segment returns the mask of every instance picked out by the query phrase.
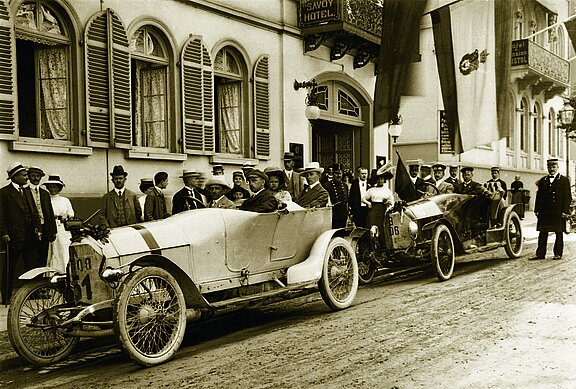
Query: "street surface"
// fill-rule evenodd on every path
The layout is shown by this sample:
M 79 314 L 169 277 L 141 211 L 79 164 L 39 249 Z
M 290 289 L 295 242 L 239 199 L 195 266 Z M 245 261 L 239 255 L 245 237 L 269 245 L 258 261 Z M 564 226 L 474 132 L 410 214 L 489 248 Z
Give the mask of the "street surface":
M 154 368 L 143 368 L 132 363 L 110 339 L 82 342 L 79 351 L 63 363 L 47 368 L 32 367 L 15 356 L 5 332 L 0 332 L 0 387 L 13 388 L 241 388 L 575 388 L 576 384 L 576 261 L 576 234 L 565 235 L 564 260 L 551 261 L 552 235 L 550 240 L 547 261 L 527 261 L 535 250 L 534 216 L 530 213 L 523 223 L 527 237 L 522 259 L 508 260 L 503 248 L 478 255 L 457 258 L 453 279 L 440 283 L 429 273 L 419 272 L 401 277 L 382 276 L 369 285 L 360 288 L 354 306 L 341 312 L 330 312 L 317 293 L 256 310 L 239 312 L 207 322 L 190 325 L 183 345 L 172 361 Z

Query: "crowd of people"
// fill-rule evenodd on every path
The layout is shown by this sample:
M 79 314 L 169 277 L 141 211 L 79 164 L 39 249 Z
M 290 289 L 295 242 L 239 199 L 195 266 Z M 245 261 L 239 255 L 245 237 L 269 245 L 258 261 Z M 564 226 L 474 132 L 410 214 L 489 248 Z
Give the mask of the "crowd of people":
M 287 151 L 283 157 L 283 169 L 272 165 L 262 169 L 248 162 L 239 170 L 232 173 L 232 185 L 227 182 L 223 165 L 214 165 L 208 178 L 201 172 L 185 169 L 180 177 L 184 186 L 172 195 L 170 211 L 165 192 L 169 182 L 168 172 L 157 172 L 153 178 L 140 178 L 140 195 L 125 187 L 128 174 L 121 165 L 115 166 L 110 174 L 114 188 L 102 197 L 99 213 L 99 223 L 102 228 L 107 229 L 148 221 L 159 220 L 184 211 L 205 208 L 220 208 L 259 212 L 271 212 L 277 210 L 332 206 L 332 228 L 351 226 L 365 227 L 375 224 L 394 206 L 395 198 L 386 182 L 394 177 L 395 167 L 383 163 L 369 175 L 367 168 L 361 166 L 356 169 L 356 178 L 340 164 L 334 164 L 325 169 L 317 162 L 311 162 L 298 171 L 294 169 L 295 155 Z M 39 184 L 46 173 L 39 167 L 27 167 L 18 162 L 7 169 L 10 184 L 0 189 L 0 235 L 7 248 L 2 281 L 2 304 L 8 304 L 11 298 L 17 264 L 22 258 L 24 271 L 37 267 L 48 266 L 64 272 L 68 259 L 68 248 L 71 234 L 64 229 L 64 222 L 75 215 L 70 200 L 60 194 L 65 185 L 59 174 L 51 174 L 45 182 Z M 474 167 L 448 166 L 441 163 L 427 164 L 417 161 L 408 161 L 408 171 L 415 189 L 420 197 L 449 193 L 488 195 L 492 200 L 490 211 L 491 223 L 496 226 L 498 209 L 507 196 L 507 185 L 501 178 L 498 166 L 491 169 L 492 178 L 483 184 L 473 181 Z M 550 189 L 555 179 L 542 178 L 537 184 L 539 188 L 535 212 L 549 215 L 548 203 L 557 201 L 556 191 Z M 558 226 L 544 216 L 539 217 L 538 227 L 542 227 L 536 258 L 543 258 L 548 231 L 557 232 Z M 526 198 L 521 177 L 517 176 L 511 185 L 512 203 L 523 203 L 517 210 L 523 219 Z M 562 240 L 557 237 L 554 252 L 556 257 L 562 256 Z M 549 160 L 549 172 L 556 166 L 555 177 L 557 176 L 557 161 Z M 559 209 L 567 213 L 564 201 Z

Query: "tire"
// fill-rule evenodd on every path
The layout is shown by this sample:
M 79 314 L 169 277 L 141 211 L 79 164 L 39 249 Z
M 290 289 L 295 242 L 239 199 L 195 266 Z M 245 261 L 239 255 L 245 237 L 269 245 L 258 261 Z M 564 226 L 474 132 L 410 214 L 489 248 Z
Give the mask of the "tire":
M 445 281 L 451 278 L 454 268 L 455 261 L 454 246 L 452 237 L 450 231 L 447 226 L 440 224 L 435 227 L 432 238 L 431 245 L 431 262 L 433 270 L 437 278 L 441 281 Z
M 519 217 L 516 212 L 511 212 L 506 219 L 504 224 L 505 228 L 504 232 L 505 236 L 505 244 L 504 248 L 509 258 L 516 259 L 520 257 L 523 249 L 523 234 L 521 226 Z
M 373 251 L 369 236 L 365 234 L 358 239 L 353 244 L 358 265 L 358 270 L 359 284 L 362 285 L 369 284 L 372 280 L 375 274 L 376 270 L 376 264 L 373 257 L 374 254 Z
M 319 281 L 319 287 L 320 293 L 325 303 L 333 310 L 341 310 L 349 307 L 352 303 L 356 295 L 358 286 L 358 266 L 354 252 L 350 244 L 342 238 L 336 237 L 331 240 L 328 246 L 325 254 L 322 275 Z
M 58 317 L 46 314 L 46 310 L 58 305 L 62 305 L 66 303 L 64 296 L 58 285 L 50 283 L 48 279 L 42 278 L 24 284 L 15 294 L 8 311 L 7 323 L 9 340 L 17 353 L 23 358 L 37 366 L 47 366 L 58 362 L 69 356 L 79 341 L 78 337 L 67 336 L 53 326 L 54 322 Z
M 183 293 L 175 278 L 165 270 L 157 267 L 145 267 L 129 275 L 121 286 L 113 307 L 113 322 L 115 335 L 125 352 L 137 363 L 147 366 L 157 365 L 169 360 L 178 349 L 183 339 L 186 326 L 186 307 Z

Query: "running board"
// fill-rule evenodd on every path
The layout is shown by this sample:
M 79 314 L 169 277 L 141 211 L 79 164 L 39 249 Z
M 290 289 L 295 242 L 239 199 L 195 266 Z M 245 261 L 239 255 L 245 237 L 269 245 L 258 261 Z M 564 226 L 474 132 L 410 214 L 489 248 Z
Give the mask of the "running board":
M 220 308 L 231 305 L 263 299 L 276 296 L 287 293 L 292 291 L 301 290 L 307 288 L 317 288 L 317 282 L 315 281 L 313 282 L 307 282 L 291 285 L 281 288 L 268 291 L 245 296 L 236 297 L 231 299 L 210 303 L 211 306 L 215 308 Z

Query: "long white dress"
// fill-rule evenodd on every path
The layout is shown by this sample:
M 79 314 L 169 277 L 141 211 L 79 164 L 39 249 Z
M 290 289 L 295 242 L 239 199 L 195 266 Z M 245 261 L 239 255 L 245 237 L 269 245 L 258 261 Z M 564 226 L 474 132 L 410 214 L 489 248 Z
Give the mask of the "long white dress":
M 58 194 L 51 196 L 51 202 L 56 220 L 57 232 L 55 241 L 50 243 L 48 253 L 47 266 L 60 270 L 61 272 L 65 272 L 67 264 L 69 260 L 69 250 L 71 235 L 70 231 L 66 231 L 63 221 L 75 215 L 70 200 Z

